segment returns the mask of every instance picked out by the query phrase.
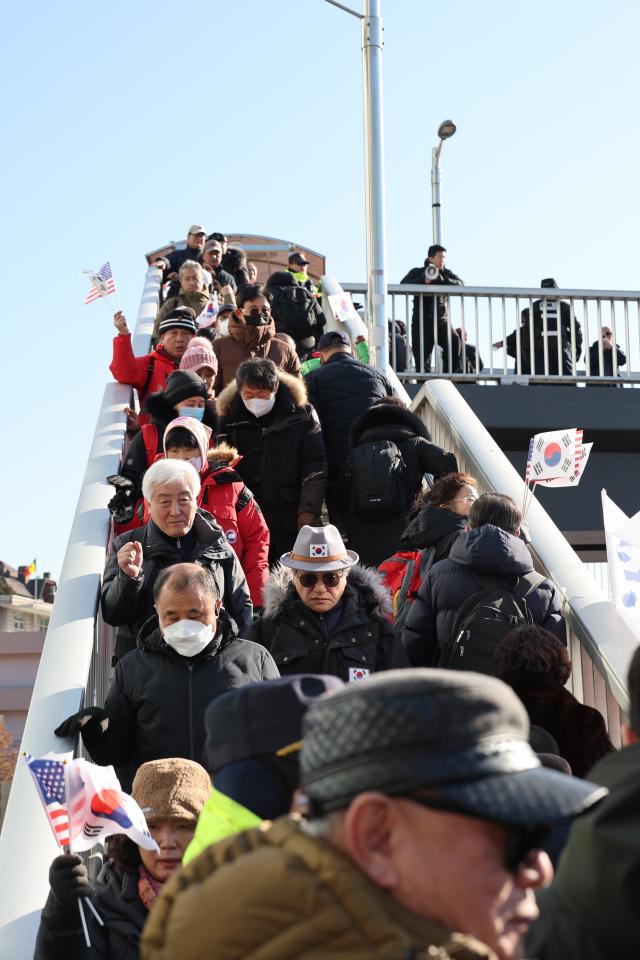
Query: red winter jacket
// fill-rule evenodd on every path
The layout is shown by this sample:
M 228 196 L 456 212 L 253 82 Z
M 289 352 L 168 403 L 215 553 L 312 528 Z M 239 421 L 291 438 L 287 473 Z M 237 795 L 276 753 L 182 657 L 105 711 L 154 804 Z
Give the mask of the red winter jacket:
M 209 469 L 201 478 L 202 486 L 198 501 L 198 505 L 212 514 L 223 530 L 229 543 L 236 551 L 245 575 L 254 607 L 262 608 L 263 602 L 263 591 L 269 575 L 268 559 L 270 539 L 269 529 L 264 517 L 251 492 L 233 468 L 241 458 L 235 449 L 222 444 L 208 453 Z
M 113 358 L 109 369 L 116 380 L 134 387 L 138 393 L 140 408 L 142 408 L 146 396 L 150 393 L 164 389 L 166 380 L 169 374 L 179 368 L 180 361 L 172 358 L 163 347 L 159 346 L 149 354 L 139 357 L 135 357 L 132 350 L 131 335 L 118 334 L 114 339 Z M 142 411 L 139 415 L 140 426 L 150 422 L 150 416 Z

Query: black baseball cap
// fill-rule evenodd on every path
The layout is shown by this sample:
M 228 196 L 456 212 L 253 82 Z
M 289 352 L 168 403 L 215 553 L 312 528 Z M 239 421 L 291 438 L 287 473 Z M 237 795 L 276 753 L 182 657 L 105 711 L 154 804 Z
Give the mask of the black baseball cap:
M 327 349 L 333 346 L 341 346 L 339 345 L 351 346 L 349 338 L 347 335 L 339 331 L 334 330 L 325 333 L 319 338 L 317 346 L 318 350 L 322 350 Z
M 300 252 L 295 252 L 289 255 L 288 260 L 289 264 L 296 263 L 302 265 L 307 265 L 311 262 L 303 256 Z
M 523 704 L 508 686 L 494 677 L 457 671 L 418 668 L 383 672 L 356 684 L 348 685 L 315 703 L 304 718 L 301 759 L 301 787 L 308 799 L 312 816 L 346 808 L 357 795 L 368 790 L 406 797 L 428 789 L 461 813 L 502 823 L 531 826 L 554 823 L 583 812 L 607 793 L 606 789 L 542 766 L 528 743 L 529 721 Z
M 558 288 L 558 282 L 553 278 L 543 278 L 540 283 L 541 288 Z

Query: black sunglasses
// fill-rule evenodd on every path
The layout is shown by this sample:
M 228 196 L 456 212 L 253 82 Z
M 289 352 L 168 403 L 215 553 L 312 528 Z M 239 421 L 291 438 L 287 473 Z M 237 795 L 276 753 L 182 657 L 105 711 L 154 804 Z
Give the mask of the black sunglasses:
M 498 822 L 508 830 L 503 862 L 506 869 L 509 873 L 516 874 L 525 864 L 533 852 L 542 849 L 549 838 L 552 828 L 548 825 L 520 825 L 508 824 L 498 820 L 490 822 Z M 453 801 L 440 796 L 429 796 L 412 794 L 403 797 L 428 809 L 472 817 L 478 816 L 474 812 Z M 481 819 L 489 820 L 489 818 L 477 817 Z
M 326 587 L 336 587 L 342 578 L 342 572 L 327 572 L 318 574 L 308 573 L 298 573 L 297 576 L 300 583 L 304 588 L 311 588 L 316 585 L 317 580 L 321 579 Z

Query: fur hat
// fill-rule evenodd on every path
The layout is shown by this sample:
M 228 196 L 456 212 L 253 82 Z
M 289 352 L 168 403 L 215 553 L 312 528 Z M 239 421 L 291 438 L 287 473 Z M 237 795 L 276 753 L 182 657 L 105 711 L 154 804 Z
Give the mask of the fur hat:
M 148 824 L 165 819 L 178 820 L 195 823 L 209 795 L 211 787 L 209 775 L 201 765 L 190 760 L 179 758 L 169 758 L 146 762 L 140 766 L 133 781 L 132 794 L 145 815 Z

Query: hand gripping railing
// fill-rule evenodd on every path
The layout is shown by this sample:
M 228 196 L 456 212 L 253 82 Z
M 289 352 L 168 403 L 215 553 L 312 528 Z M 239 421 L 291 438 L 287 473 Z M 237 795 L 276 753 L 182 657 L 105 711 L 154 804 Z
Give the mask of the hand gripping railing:
M 571 689 L 581 701 L 600 710 L 606 721 L 612 741 L 619 746 L 621 714 L 628 706 L 626 683 L 628 664 L 638 642 L 614 606 L 607 598 L 538 501 L 534 498 L 528 511 L 527 520 L 532 540 L 531 549 L 536 569 L 550 578 L 561 591 L 573 665 Z M 433 442 L 454 453 L 461 471 L 467 471 L 477 478 L 481 492 L 495 491 L 511 496 L 518 505 L 522 505 L 525 486 L 523 480 L 452 383 L 446 380 L 430 380 L 422 386 L 411 407 L 431 431 Z
M 100 632 L 96 643 L 96 627 L 100 587 L 111 521 L 106 506 L 114 491 L 105 482 L 106 476 L 118 472 L 125 435 L 124 406 L 130 401 L 131 391 L 127 385 L 108 383 L 105 390 L 67 547 L 20 749 L 39 757 L 51 751 L 61 753 L 68 744 L 55 737 L 52 731 L 61 721 L 89 702 L 103 703 L 111 664 L 103 649 Z M 0 837 L 0 957 L 4 960 L 32 960 L 40 913 L 48 892 L 48 870 L 50 862 L 59 853 L 27 768 L 19 757 Z M 147 273 L 132 347 L 137 354 L 146 353 L 157 308 L 161 271 L 150 268 Z

